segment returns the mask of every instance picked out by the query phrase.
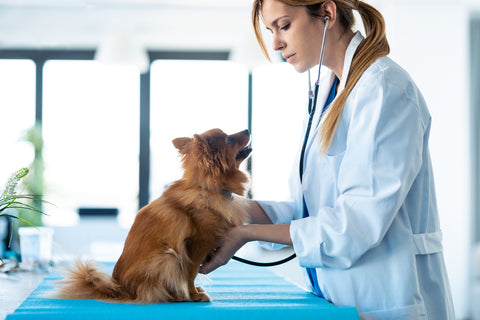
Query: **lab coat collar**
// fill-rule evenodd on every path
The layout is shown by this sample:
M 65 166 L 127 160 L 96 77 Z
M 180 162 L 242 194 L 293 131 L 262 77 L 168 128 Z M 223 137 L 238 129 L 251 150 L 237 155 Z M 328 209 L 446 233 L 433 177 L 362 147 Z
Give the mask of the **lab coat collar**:
M 345 87 L 345 86 L 348 76 L 353 58 L 357 48 L 364 39 L 364 38 L 360 32 L 361 31 L 357 31 L 351 41 L 347 49 L 345 54 L 344 63 L 341 81 L 338 88 L 338 92 L 341 92 Z M 333 79 L 332 82 L 333 84 Z
M 343 71 L 342 78 L 339 85 L 336 96 L 338 97 L 339 93 L 345 88 L 346 78 L 347 80 L 353 57 L 357 48 L 364 38 L 360 32 L 361 31 L 357 31 L 351 41 L 347 48 L 345 55 Z M 325 103 L 336 76 L 329 68 L 325 77 L 325 84 L 322 84 L 319 89 L 319 93 L 317 97 L 317 106 L 321 106 L 323 107 Z M 324 121 L 325 117 L 319 118 L 322 112 L 318 112 L 314 120 L 318 127 L 320 123 Z M 330 107 L 326 112 L 327 115 L 330 111 Z

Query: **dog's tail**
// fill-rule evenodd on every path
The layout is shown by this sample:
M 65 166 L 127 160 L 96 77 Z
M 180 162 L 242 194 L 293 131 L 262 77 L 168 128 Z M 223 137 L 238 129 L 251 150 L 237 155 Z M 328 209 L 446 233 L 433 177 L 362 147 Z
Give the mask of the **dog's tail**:
M 122 300 L 126 298 L 125 293 L 117 282 L 111 276 L 100 270 L 96 263 L 92 261 L 84 262 L 80 261 L 76 261 L 71 268 L 65 266 L 66 274 L 63 280 L 59 281 L 60 287 L 56 295 L 58 298 L 69 299 L 95 299 L 115 301 L 116 300 Z

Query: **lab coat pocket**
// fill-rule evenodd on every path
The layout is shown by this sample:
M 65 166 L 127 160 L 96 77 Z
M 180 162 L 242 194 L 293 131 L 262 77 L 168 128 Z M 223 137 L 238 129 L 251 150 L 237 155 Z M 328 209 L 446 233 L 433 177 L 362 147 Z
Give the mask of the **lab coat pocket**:
M 338 172 L 344 156 L 345 152 L 345 149 L 344 151 L 339 153 L 339 154 L 332 155 L 326 154 L 325 157 L 325 162 L 328 166 L 330 170 L 329 171 L 333 173 L 336 177 L 338 174 Z
M 344 136 L 344 131 L 340 128 L 338 128 L 333 140 L 325 155 L 325 161 L 328 166 L 330 170 L 329 170 L 333 175 L 334 180 L 337 180 L 338 174 L 346 149 L 346 139 L 342 136 Z
M 346 148 L 347 134 L 347 127 L 345 123 L 341 122 L 340 122 L 336 130 L 332 141 L 328 149 L 327 148 L 326 156 L 330 157 L 334 157 L 340 155 L 344 153 Z
M 326 190 L 330 190 L 329 195 L 331 200 L 334 201 L 339 196 L 340 192 L 338 188 L 339 182 L 339 175 L 340 169 L 343 159 L 345 153 L 345 149 L 343 151 L 335 155 L 325 155 L 324 159 L 325 169 L 322 175 L 324 181 L 327 180 L 329 184 L 325 185 Z M 336 186 L 336 188 L 332 188 L 332 186 Z M 328 179 L 324 178 L 328 177 Z
M 339 139 L 337 134 L 336 134 L 330 146 L 327 150 L 326 155 L 326 157 L 334 157 L 345 154 L 344 153 L 346 148 L 346 141 L 344 140 Z

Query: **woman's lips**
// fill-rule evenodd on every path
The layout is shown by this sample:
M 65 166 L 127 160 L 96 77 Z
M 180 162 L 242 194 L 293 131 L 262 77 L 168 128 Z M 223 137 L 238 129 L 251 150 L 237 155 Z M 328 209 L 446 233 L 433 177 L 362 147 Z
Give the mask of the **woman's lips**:
M 285 57 L 285 58 L 288 63 L 291 63 L 295 56 L 295 54 L 292 54 Z

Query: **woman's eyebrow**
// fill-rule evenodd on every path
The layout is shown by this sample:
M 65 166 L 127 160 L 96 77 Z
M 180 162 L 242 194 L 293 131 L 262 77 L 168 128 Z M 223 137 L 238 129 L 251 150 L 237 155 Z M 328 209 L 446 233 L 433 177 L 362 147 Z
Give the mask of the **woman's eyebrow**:
M 271 25 L 274 27 L 278 27 L 278 21 L 284 18 L 287 18 L 288 16 L 289 15 L 285 15 L 280 17 L 279 17 L 273 21 Z M 267 27 L 267 30 L 271 30 L 270 29 L 267 25 L 266 29 Z

